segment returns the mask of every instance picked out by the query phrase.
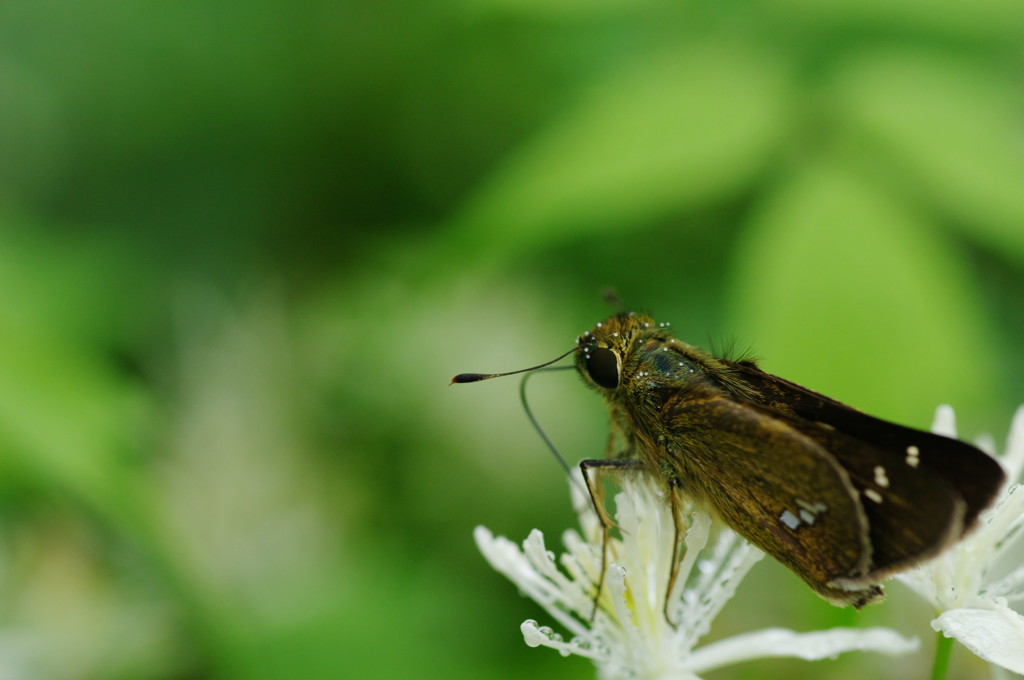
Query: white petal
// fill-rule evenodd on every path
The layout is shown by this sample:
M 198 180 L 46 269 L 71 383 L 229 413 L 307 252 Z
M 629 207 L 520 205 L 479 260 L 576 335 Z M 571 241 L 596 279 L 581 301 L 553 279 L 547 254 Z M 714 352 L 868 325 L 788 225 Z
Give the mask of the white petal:
M 937 407 L 931 430 L 933 433 L 953 438 L 957 436 L 956 429 L 955 414 L 953 408 L 948 405 L 941 405 Z
M 692 647 L 707 633 L 713 620 L 734 594 L 736 589 L 751 567 L 765 554 L 730 530 L 722 530 L 718 534 L 708 556 L 701 556 L 695 566 L 696 575 L 687 577 L 688 585 L 674 614 L 681 623 L 677 635 L 682 646 Z
M 693 652 L 687 664 L 689 670 L 699 673 L 723 666 L 758 658 L 779 657 L 791 657 L 809 660 L 832 658 L 849 651 L 874 651 L 890 655 L 903 654 L 917 651 L 920 642 L 915 638 L 905 638 L 892 630 L 884 628 L 850 629 L 840 628 L 824 631 L 800 634 L 792 630 L 773 628 L 732 637 L 705 646 Z
M 1024 406 L 1019 406 L 1012 421 L 1007 443 L 1007 449 L 1000 461 L 1007 470 L 1008 476 L 1011 481 L 1017 481 L 1024 470 Z
M 994 508 L 982 519 L 985 523 L 979 533 L 984 533 L 988 543 L 983 548 L 992 553 L 992 559 L 998 556 L 994 553 L 1000 553 L 1012 547 L 1021 535 L 1020 529 L 1024 523 L 1024 487 L 1014 484 L 1009 489 L 998 501 Z
M 530 647 L 546 646 L 558 650 L 564 657 L 574 654 L 598 661 L 606 660 L 607 651 L 599 647 L 595 649 L 591 640 L 581 637 L 575 637 L 567 642 L 549 627 L 541 626 L 534 620 L 527 620 L 521 624 L 520 628 L 524 638 L 524 642 Z
M 994 438 L 989 433 L 982 433 L 977 436 L 974 442 L 975 446 L 987 454 L 992 457 L 998 457 L 998 452 Z
M 956 639 L 982 659 L 1017 673 L 1024 673 L 1024 617 L 1007 607 L 1004 603 L 1000 602 L 995 605 L 996 609 L 956 609 L 945 612 L 932 622 L 932 627 L 946 636 Z
M 569 612 L 578 611 L 582 603 L 588 602 L 587 597 L 575 582 L 561 588 L 538 572 L 538 567 L 547 570 L 548 557 L 543 545 L 543 536 L 535 529 L 525 543 L 536 560 L 531 560 L 531 555 L 521 551 L 518 546 L 503 537 L 494 537 L 485 527 L 479 526 L 474 529 L 474 537 L 480 551 L 495 570 L 509 578 L 526 595 L 538 603 L 563 626 L 574 635 L 578 636 L 587 634 L 587 628 Z
M 986 594 L 993 597 L 1000 597 L 1012 601 L 1024 600 L 1024 564 L 989 586 Z

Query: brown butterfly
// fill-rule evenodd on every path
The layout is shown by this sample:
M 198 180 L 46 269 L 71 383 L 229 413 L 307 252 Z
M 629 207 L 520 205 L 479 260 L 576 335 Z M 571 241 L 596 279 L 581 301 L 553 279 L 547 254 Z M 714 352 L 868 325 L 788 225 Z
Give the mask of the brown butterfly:
M 666 485 L 678 524 L 680 493 L 705 505 L 738 533 L 795 572 L 820 595 L 835 604 L 859 607 L 883 597 L 880 581 L 940 553 L 970 531 L 1001 488 L 1005 476 L 999 462 L 964 442 L 874 418 L 832 399 L 759 369 L 754 362 L 721 359 L 675 338 L 666 326 L 641 313 L 615 314 L 578 338 L 574 351 L 577 370 L 588 385 L 604 397 L 611 419 L 608 457 L 580 463 L 607 536 L 610 523 L 588 474 L 593 468 L 637 469 Z M 507 374 L 460 374 L 452 382 L 471 382 Z

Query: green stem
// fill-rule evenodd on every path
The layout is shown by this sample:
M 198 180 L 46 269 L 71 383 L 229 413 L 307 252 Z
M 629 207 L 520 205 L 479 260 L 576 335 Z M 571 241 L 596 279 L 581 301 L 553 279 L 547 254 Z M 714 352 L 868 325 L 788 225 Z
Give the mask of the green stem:
M 932 669 L 931 680 L 945 680 L 948 670 L 954 639 L 946 637 L 941 631 L 937 633 L 935 652 Z

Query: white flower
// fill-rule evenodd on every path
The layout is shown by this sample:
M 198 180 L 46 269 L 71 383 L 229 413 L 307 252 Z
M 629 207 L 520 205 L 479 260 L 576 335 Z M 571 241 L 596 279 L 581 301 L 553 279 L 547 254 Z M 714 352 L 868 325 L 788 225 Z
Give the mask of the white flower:
M 1024 542 L 1020 540 L 1024 523 L 1024 490 L 1019 483 L 1024 464 L 1024 405 L 1017 410 L 1013 420 L 1005 454 L 998 458 L 1007 475 L 1007 481 L 994 507 L 982 515 L 977 529 L 961 542 L 932 561 L 897 577 L 932 604 L 940 614 L 932 623 L 933 628 L 948 637 L 955 638 L 979 657 L 1016 673 L 1024 673 L 1024 617 L 1008 605 L 1024 601 L 1024 566 L 1020 566 Z M 943 405 L 937 411 L 932 431 L 955 438 L 956 430 L 953 409 Z M 992 446 L 988 441 L 980 444 L 991 453 Z
M 916 650 L 918 643 L 887 629 L 838 629 L 803 634 L 775 628 L 739 635 L 697 648 L 700 638 L 707 633 L 715 616 L 729 599 L 748 570 L 764 554 L 727 528 L 713 524 L 707 513 L 684 504 L 685 550 L 675 589 L 669 601 L 669 614 L 676 627 L 666 621 L 664 609 L 675 530 L 670 507 L 649 482 L 626 478 L 616 499 L 616 522 L 623 537 L 613 538 L 609 546 L 609 564 L 598 609 L 592 621 L 593 597 L 601 565 L 600 529 L 588 497 L 573 485 L 574 496 L 585 535 L 598 537 L 588 544 L 573 530 L 566 531 L 562 539 L 567 551 L 558 560 L 546 549 L 541 531 L 533 530 L 520 549 L 513 543 L 478 526 L 473 536 L 488 562 L 544 608 L 571 637 L 568 641 L 550 628 L 529 619 L 520 626 L 527 645 L 552 647 L 564 655 L 575 654 L 592 659 L 604 680 L 619 678 L 693 680 L 701 673 L 730 664 L 762 657 L 793 657 L 811 660 L 830 658 L 849 650 L 871 650 L 895 655 Z

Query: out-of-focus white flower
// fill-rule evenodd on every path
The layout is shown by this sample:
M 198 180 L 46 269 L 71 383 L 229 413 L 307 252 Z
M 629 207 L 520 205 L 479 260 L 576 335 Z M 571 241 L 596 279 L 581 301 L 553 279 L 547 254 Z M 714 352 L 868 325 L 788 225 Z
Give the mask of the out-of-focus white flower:
M 664 610 L 675 531 L 670 506 L 646 479 L 626 479 L 616 500 L 616 523 L 621 529 L 621 538 L 613 538 L 609 546 L 609 564 L 598 609 L 591 621 L 594 594 L 601 567 L 601 533 L 588 496 L 572 487 L 584 535 L 598 537 L 590 543 L 573 530 L 566 531 L 562 539 L 567 551 L 558 559 L 546 549 L 542 533 L 534 529 L 521 548 L 504 538 L 493 536 L 485 527 L 477 527 L 474 536 L 487 561 L 545 609 L 569 635 L 569 639 L 531 619 L 520 625 L 527 645 L 552 647 L 564 655 L 576 654 L 592 659 L 604 680 L 623 678 L 693 680 L 701 673 L 738 662 L 767 657 L 793 657 L 808 660 L 830 658 L 847 651 L 868 650 L 896 654 L 917 650 L 918 643 L 887 629 L 837 629 L 803 634 L 775 628 L 739 635 L 697 648 L 697 644 L 750 568 L 763 554 L 729 529 L 712 523 L 708 513 L 684 504 L 685 552 L 668 608 L 674 627 L 666 621 Z
M 1024 617 L 1009 606 L 1024 601 L 1024 566 L 1020 565 L 1024 543 L 1020 540 L 1024 523 L 1024 490 L 1019 483 L 1024 465 L 1024 405 L 1017 410 L 1012 423 L 1005 453 L 997 458 L 1007 474 L 1007 482 L 994 506 L 981 516 L 978 528 L 964 540 L 932 561 L 896 577 L 934 605 L 939 614 L 931 626 L 948 637 L 955 638 L 979 657 L 1017 673 L 1024 673 Z M 957 436 L 953 409 L 943 405 L 937 411 L 932 431 L 947 436 Z M 979 445 L 993 454 L 991 442 L 983 441 Z

